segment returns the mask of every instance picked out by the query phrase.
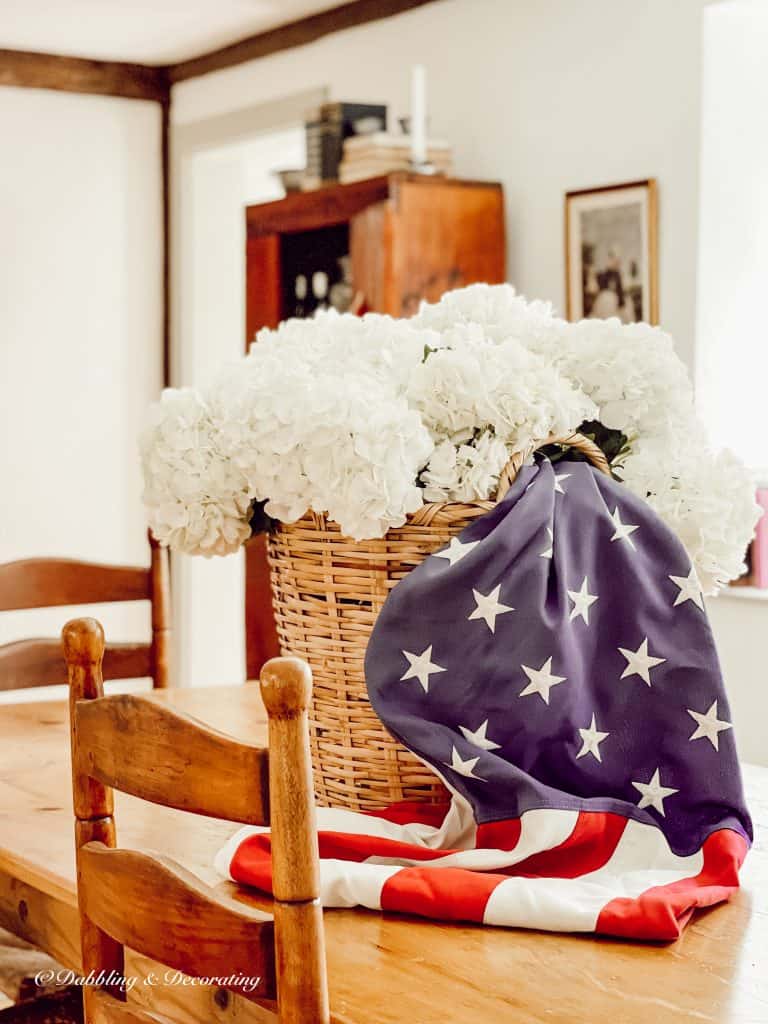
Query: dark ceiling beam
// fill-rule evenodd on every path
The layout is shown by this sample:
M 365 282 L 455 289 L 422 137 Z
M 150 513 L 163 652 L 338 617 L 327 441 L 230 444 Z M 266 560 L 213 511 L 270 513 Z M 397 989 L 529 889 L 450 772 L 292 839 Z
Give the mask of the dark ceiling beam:
M 436 0 L 352 0 L 341 5 L 249 37 L 232 44 L 168 66 L 154 66 L 134 63 L 97 60 L 46 53 L 0 49 L 0 86 L 13 86 L 150 100 L 168 104 L 171 84 L 313 42 L 327 35 L 421 7 Z
M 327 35 L 378 20 L 423 6 L 436 0 L 354 0 L 321 12 L 255 35 L 221 48 L 169 66 L 167 70 L 171 84 L 313 42 Z
M 0 49 L 0 86 L 12 86 L 150 100 L 168 104 L 169 86 L 168 69 L 131 63 L 104 61 L 34 52 Z

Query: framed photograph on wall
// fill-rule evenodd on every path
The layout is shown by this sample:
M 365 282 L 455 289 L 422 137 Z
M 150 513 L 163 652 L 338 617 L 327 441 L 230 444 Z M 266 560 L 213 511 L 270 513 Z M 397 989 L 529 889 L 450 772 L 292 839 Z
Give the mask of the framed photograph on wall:
M 620 317 L 626 323 L 641 321 L 658 324 L 657 202 L 655 178 L 635 182 L 567 192 L 565 202 L 566 289 L 568 319 Z

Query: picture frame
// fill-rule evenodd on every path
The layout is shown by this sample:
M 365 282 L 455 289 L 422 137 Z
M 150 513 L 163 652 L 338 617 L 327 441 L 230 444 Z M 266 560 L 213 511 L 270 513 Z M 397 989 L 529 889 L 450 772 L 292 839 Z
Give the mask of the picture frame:
M 659 324 L 657 179 L 650 178 L 624 183 L 571 191 L 565 194 L 565 234 L 566 310 L 568 319 L 620 317 L 626 323 L 641 321 Z

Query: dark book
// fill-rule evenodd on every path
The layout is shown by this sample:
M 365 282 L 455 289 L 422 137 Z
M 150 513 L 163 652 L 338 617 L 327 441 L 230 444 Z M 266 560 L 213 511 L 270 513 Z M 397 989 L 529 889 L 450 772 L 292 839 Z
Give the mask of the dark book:
M 367 130 L 385 131 L 387 124 L 387 109 L 385 105 L 341 102 L 331 102 L 320 105 L 319 117 L 306 123 L 307 178 L 313 185 L 336 182 L 339 176 L 339 166 L 342 160 L 344 139 L 357 134 L 357 122 L 370 119 Z

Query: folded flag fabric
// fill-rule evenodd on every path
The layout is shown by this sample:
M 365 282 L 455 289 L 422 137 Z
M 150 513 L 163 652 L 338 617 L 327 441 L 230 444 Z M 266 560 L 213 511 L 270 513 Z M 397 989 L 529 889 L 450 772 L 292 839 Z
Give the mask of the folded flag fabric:
M 745 804 L 728 705 L 700 589 L 684 547 L 647 504 L 585 463 L 540 461 L 523 469 L 503 501 L 416 568 L 391 591 L 367 646 L 366 676 L 370 700 L 387 728 L 442 778 L 452 798 L 445 806 L 404 804 L 371 815 L 323 808 L 318 813 L 323 904 L 409 912 L 439 919 L 665 940 L 676 938 L 695 909 L 725 900 L 738 886 L 738 871 L 753 836 Z M 269 834 L 248 827 L 235 834 L 216 858 L 221 874 L 270 892 Z

